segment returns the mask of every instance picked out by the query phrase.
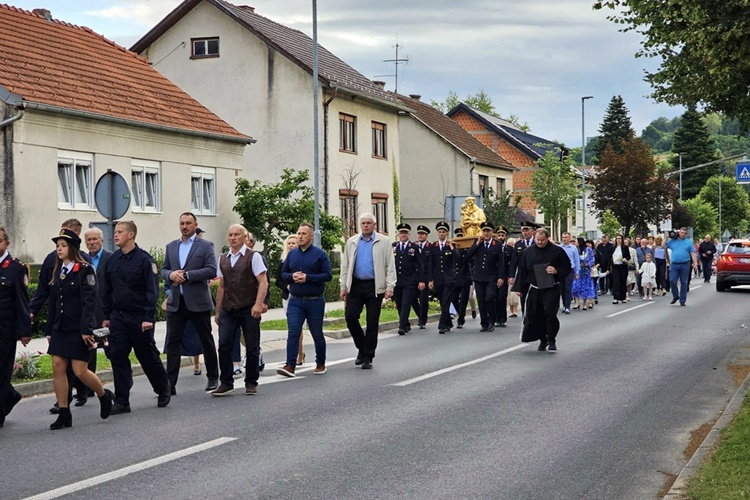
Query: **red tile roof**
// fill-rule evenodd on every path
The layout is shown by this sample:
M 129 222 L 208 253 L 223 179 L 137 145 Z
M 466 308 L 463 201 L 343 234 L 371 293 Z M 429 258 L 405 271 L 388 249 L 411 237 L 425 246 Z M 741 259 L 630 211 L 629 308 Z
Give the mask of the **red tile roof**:
M 26 103 L 38 103 L 47 108 L 91 114 L 92 118 L 100 117 L 130 120 L 154 127 L 245 142 L 252 139 L 237 131 L 151 67 L 146 60 L 85 27 L 80 27 L 56 20 L 48 21 L 43 16 L 0 3 L 0 85 L 11 92 L 20 95 Z
M 399 99 L 411 110 L 413 116 L 427 127 L 440 136 L 458 150 L 468 157 L 476 158 L 477 163 L 509 170 L 515 170 L 511 163 L 478 140 L 453 120 L 434 107 L 419 100 L 398 95 Z

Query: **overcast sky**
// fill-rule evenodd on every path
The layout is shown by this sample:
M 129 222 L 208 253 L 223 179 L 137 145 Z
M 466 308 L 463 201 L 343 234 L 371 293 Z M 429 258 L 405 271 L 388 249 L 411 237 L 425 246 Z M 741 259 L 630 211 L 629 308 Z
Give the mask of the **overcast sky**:
M 591 10 L 592 0 L 388 0 L 376 2 L 344 0 L 318 0 L 318 34 L 320 43 L 367 77 L 387 81 L 387 89 L 394 90 L 394 78 L 381 76 L 395 73 L 393 65 L 381 61 L 395 58 L 395 43 L 401 46 L 399 57 L 409 58 L 408 64 L 399 67 L 399 92 L 403 94 L 421 94 L 424 100 L 443 100 L 451 89 L 463 96 L 482 89 L 490 95 L 497 110 L 504 117 L 514 114 L 529 124 L 532 133 L 577 148 L 581 143 L 581 96 L 593 95 L 594 99 L 586 101 L 586 137 L 595 135 L 611 97 L 618 94 L 623 96 L 638 134 L 658 116 L 674 117 L 684 110 L 656 103 L 647 97 L 651 88 L 643 81 L 644 69 L 655 70 L 658 61 L 633 57 L 639 46 L 640 37 L 634 33 L 619 33 L 616 25 L 606 19 L 607 12 Z M 182 1 L 174 0 L 6 0 L 9 4 L 26 9 L 48 8 L 56 19 L 88 27 L 126 47 L 130 46 Z M 311 0 L 235 0 L 237 4 L 251 4 L 257 13 L 312 35 Z

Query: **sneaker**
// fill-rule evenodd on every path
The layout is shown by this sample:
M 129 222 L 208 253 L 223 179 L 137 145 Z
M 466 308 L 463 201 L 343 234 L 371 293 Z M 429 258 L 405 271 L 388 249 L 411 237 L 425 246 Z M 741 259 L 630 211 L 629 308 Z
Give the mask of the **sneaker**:
M 325 364 L 317 364 L 317 365 L 313 373 L 315 374 L 313 375 L 322 375 L 326 373 L 326 369 Z
M 277 374 L 291 378 L 296 376 L 295 373 L 295 368 L 287 364 L 286 364 L 281 368 L 277 369 Z
M 259 359 L 259 372 L 263 372 L 265 368 L 266 364 L 265 363 L 264 357 L 262 352 L 260 352 Z
M 243 373 L 242 369 L 237 366 L 234 367 L 233 378 L 236 379 L 242 377 Z
M 556 343 L 553 341 L 551 342 L 549 342 L 548 349 L 550 351 L 557 351 Z
M 615 304 L 619 304 L 619 301 L 617 300 L 615 300 L 611 303 Z
M 648 298 L 649 301 L 653 301 L 653 297 L 652 296 Z
M 249 384 L 250 385 L 246 385 L 245 394 L 248 395 L 258 395 L 258 390 L 257 385 L 253 385 Z
M 364 358 L 360 355 L 358 355 L 355 360 L 355 366 L 359 366 L 363 364 Z
M 648 297 L 644 296 L 642 300 L 644 301 L 648 301 L 649 300 Z
M 234 388 L 233 387 L 223 383 L 221 383 L 219 387 L 211 392 L 211 395 L 216 397 L 227 396 L 234 392 Z
M 205 392 L 211 392 L 217 389 L 219 385 L 219 381 L 216 379 L 209 379 L 207 384 L 205 388 Z

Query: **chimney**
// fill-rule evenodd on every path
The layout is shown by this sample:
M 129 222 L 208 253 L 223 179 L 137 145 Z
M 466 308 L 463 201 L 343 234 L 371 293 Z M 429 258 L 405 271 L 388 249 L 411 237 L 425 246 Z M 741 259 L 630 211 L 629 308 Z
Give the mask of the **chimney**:
M 410 98 L 415 100 L 420 101 L 421 97 L 421 95 L 417 94 L 409 94 L 409 96 Z
M 385 87 L 386 82 L 384 81 L 372 81 L 372 82 L 376 87 L 380 89 L 384 89 Z
M 38 15 L 38 16 L 42 17 L 49 22 L 53 22 L 53 18 L 52 18 L 50 10 L 46 9 L 38 8 L 32 11 L 33 13 Z
M 253 13 L 255 12 L 255 8 L 251 6 L 247 5 L 241 5 L 240 8 L 249 12 L 249 13 Z

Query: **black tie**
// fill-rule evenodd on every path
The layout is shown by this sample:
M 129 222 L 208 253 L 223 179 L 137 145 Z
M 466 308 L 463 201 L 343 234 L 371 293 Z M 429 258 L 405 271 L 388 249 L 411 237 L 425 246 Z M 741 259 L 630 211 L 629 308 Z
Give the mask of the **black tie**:
M 489 249 L 489 242 L 486 242 L 485 245 L 486 249 Z
M 402 253 L 405 249 L 405 244 L 403 243 L 401 243 L 401 251 Z

